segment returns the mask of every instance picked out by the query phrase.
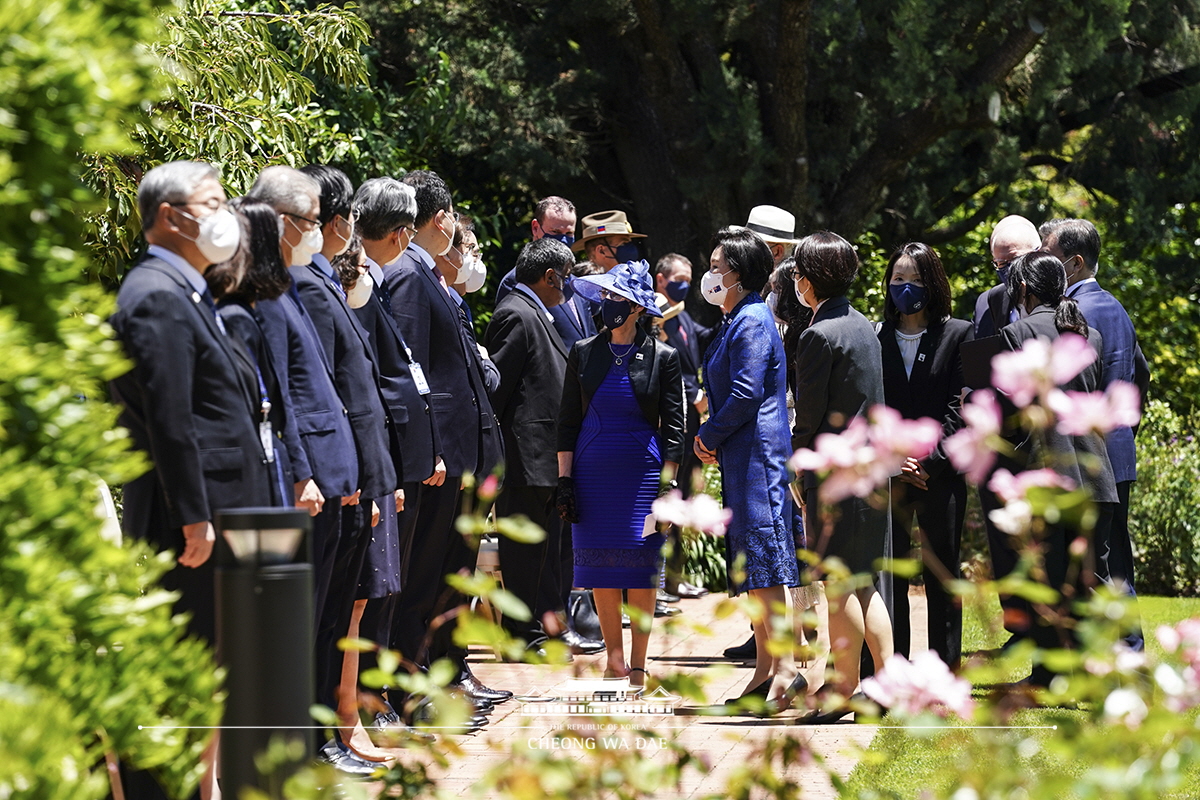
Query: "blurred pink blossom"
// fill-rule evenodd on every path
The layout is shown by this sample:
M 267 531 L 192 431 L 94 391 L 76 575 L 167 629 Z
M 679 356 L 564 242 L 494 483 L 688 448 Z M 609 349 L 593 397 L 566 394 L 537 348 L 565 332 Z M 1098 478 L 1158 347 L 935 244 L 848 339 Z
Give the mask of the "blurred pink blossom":
M 1047 404 L 1058 418 L 1057 430 L 1064 435 L 1087 435 L 1091 433 L 1105 434 L 1117 427 L 1130 427 L 1137 424 L 1141 419 L 1140 393 L 1134 385 L 1121 381 L 1115 381 L 1103 392 L 1088 393 L 1069 391 L 1052 390 L 1047 397 Z
M 1200 619 L 1194 618 L 1179 622 L 1174 626 L 1161 625 L 1156 630 L 1156 635 L 1165 652 L 1173 655 L 1177 653 L 1183 662 L 1181 669 L 1164 662 L 1156 667 L 1154 673 L 1155 680 L 1166 696 L 1163 706 L 1174 712 L 1181 712 L 1200 706 Z
M 995 461 L 996 453 L 988 443 L 989 438 L 998 435 L 1001 429 L 1002 417 L 999 405 L 993 393 L 988 390 L 978 390 L 973 392 L 962 408 L 961 415 L 967 425 L 945 440 L 942 447 L 955 469 L 964 473 L 971 482 L 978 484 L 984 480 Z
M 1074 482 L 1048 468 L 1020 472 L 1015 476 L 1006 469 L 997 470 L 989 482 L 987 488 L 994 492 L 1006 503 L 1025 500 L 1028 490 L 1033 487 L 1059 488 L 1070 491 L 1076 488 Z
M 652 511 L 657 520 L 695 531 L 723 536 L 732 517 L 732 509 L 724 508 L 712 497 L 703 493 L 684 499 L 678 490 L 673 490 L 666 495 L 655 500 L 652 506 Z
M 930 710 L 943 718 L 952 713 L 967 720 L 973 715 L 975 704 L 971 696 L 971 685 L 969 681 L 954 675 L 934 651 L 924 650 L 916 654 L 911 662 L 899 654 L 894 654 L 887 660 L 879 673 L 862 681 L 862 691 L 871 699 L 899 716 L 913 716 Z
M 912 420 L 905 419 L 897 410 L 885 405 L 876 405 L 869 411 L 870 427 L 870 439 L 877 452 L 896 465 L 892 474 L 899 470 L 907 458 L 924 459 L 936 449 L 942 434 L 941 423 L 928 417 Z
M 1055 388 L 1068 382 L 1099 357 L 1084 337 L 1069 333 L 1060 336 L 1052 342 L 1039 338 L 1026 341 L 1020 350 L 997 354 L 992 361 L 993 384 L 1011 398 L 1016 407 L 1024 408 L 1040 396 L 1044 398 Z

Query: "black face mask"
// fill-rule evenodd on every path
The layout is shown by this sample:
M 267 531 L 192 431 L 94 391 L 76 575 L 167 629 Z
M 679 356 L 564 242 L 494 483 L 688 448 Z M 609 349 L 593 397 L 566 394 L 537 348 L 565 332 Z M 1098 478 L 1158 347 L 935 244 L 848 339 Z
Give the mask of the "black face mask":
M 617 300 L 608 298 L 601 301 L 601 314 L 604 324 L 610 331 L 618 328 L 626 322 L 632 312 L 632 303 L 628 300 Z

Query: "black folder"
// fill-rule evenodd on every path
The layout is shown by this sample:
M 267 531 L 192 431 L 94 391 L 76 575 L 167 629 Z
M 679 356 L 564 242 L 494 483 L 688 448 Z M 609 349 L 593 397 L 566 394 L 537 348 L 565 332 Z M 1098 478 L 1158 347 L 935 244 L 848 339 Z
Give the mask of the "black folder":
M 992 388 L 991 362 L 994 355 L 1006 349 L 1001 334 L 978 339 L 965 341 L 960 345 L 960 355 L 962 360 L 964 381 L 966 386 L 971 389 Z

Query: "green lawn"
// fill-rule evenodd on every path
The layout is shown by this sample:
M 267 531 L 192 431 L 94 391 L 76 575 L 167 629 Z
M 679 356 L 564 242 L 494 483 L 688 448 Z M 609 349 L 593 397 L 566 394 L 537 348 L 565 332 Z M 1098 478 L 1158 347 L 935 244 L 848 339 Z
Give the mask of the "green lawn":
M 955 765 L 969 734 L 966 730 L 915 731 L 888 726 L 887 719 L 851 776 L 844 797 L 863 798 L 920 798 L 925 790 L 941 796 L 952 788 L 949 782 L 962 765 Z M 964 610 L 964 654 L 1000 647 L 1008 635 L 999 625 L 999 605 L 993 596 L 985 603 Z M 1148 650 L 1155 657 L 1162 655 L 1153 633 L 1157 626 L 1200 615 L 1200 599 L 1141 597 L 1139 603 Z M 1067 775 L 1079 775 L 1087 765 L 1071 758 L 1069 750 L 1048 739 L 1057 735 L 1057 731 L 1015 728 L 1010 735 L 1024 737 L 1030 742 L 1042 769 L 1052 769 Z M 1016 713 L 1009 723 L 1015 726 L 1045 726 L 1077 722 L 1086 717 L 1085 712 L 1060 709 L 1027 709 Z M 1163 797 L 1200 798 L 1200 774 L 1192 773 L 1192 779 L 1184 791 Z M 1016 680 L 1029 673 L 1027 663 L 1013 667 L 1011 674 L 1001 679 Z M 977 687 L 976 696 L 981 699 L 988 691 Z M 989 764 L 979 764 L 973 768 L 987 770 Z

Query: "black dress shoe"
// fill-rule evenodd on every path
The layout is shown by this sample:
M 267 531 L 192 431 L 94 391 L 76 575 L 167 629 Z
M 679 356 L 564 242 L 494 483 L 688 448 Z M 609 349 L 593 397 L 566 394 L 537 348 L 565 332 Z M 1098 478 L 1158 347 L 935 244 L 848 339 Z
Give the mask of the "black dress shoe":
M 472 673 L 468 672 L 460 680 L 457 685 L 463 692 L 478 700 L 486 700 L 492 703 L 500 703 L 511 699 L 513 695 L 512 691 L 493 689 L 484 685 Z
M 375 714 L 374 725 L 368 728 L 368 734 L 374 733 L 387 739 L 397 739 L 406 738 L 424 742 L 431 742 L 436 740 L 435 736 L 420 731 L 405 723 L 395 711 L 388 711 Z
M 741 696 L 727 699 L 724 704 L 728 706 L 738 705 L 742 700 L 752 697 L 757 697 L 765 700 L 769 691 L 773 678 L 769 678 L 764 681 Z
M 757 651 L 754 636 L 752 635 L 745 643 L 727 648 L 722 652 L 725 658 L 740 660 L 756 659 Z
M 680 596 L 671 593 L 661 588 L 657 590 L 656 601 L 672 604 L 680 602 Z
M 696 599 L 706 596 L 711 593 L 705 588 L 694 585 L 687 582 L 682 581 L 676 585 L 667 589 L 671 593 L 685 599 Z
M 605 651 L 605 645 L 603 641 L 589 640 L 573 630 L 567 630 L 560 637 L 561 641 L 569 647 L 572 653 L 582 655 L 593 655 Z
M 339 742 L 332 739 L 319 749 L 318 760 L 323 763 L 331 765 L 337 771 L 345 775 L 366 778 L 375 775 L 377 771 L 387 769 L 380 764 L 372 763 L 360 758 Z
M 433 728 L 444 734 L 457 734 L 462 735 L 474 733 L 487 724 L 487 717 L 476 715 L 471 715 L 462 723 L 461 727 L 451 728 L 443 725 L 438 719 L 436 708 L 429 699 L 425 697 L 415 708 L 412 713 L 414 724 Z

